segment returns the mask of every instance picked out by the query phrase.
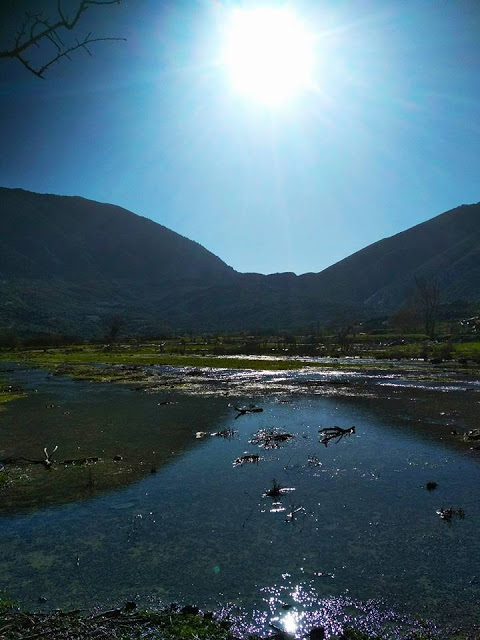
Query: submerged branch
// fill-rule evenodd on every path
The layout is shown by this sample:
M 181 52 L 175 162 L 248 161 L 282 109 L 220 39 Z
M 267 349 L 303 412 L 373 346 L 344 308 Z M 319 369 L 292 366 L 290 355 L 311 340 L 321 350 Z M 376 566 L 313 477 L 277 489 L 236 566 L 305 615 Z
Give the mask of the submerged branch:
M 346 429 L 336 426 L 322 429 L 318 432 L 323 436 L 319 442 L 327 447 L 329 442 L 332 440 L 336 440 L 337 443 L 344 437 L 355 433 L 355 426 Z

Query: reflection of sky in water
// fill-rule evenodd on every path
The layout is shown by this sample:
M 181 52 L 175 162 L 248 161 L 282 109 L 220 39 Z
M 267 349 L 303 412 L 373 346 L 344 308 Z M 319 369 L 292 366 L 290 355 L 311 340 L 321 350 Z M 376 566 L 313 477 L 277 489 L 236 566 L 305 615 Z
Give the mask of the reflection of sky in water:
M 271 623 L 284 630 L 295 624 L 298 636 L 318 624 L 335 633 L 345 620 L 359 619 L 366 630 L 387 622 L 397 635 L 409 627 L 409 620 L 393 615 L 391 608 L 439 621 L 480 622 L 477 604 L 480 593 L 478 556 L 473 550 L 480 522 L 479 492 L 480 465 L 469 453 L 447 448 L 433 433 L 406 427 L 399 417 L 405 406 L 378 399 L 361 401 L 335 396 L 303 395 L 284 405 L 268 394 L 255 400 L 265 411 L 236 419 L 228 398 L 193 398 L 177 393 L 174 406 L 158 408 L 155 397 L 106 386 L 94 389 L 103 411 L 120 420 L 115 411 L 124 398 L 135 408 L 127 418 L 139 452 L 162 434 L 155 427 L 166 415 L 177 416 L 171 426 L 191 430 L 192 447 L 177 452 L 168 465 L 115 492 L 27 514 L 1 518 L 0 587 L 29 605 L 35 605 L 39 596 L 48 597 L 47 606 L 83 606 L 92 602 L 107 605 L 137 596 L 143 601 L 191 601 L 210 608 L 230 602 L 239 628 L 272 632 Z M 262 450 L 247 442 L 257 429 L 276 426 L 296 435 L 291 441 L 274 450 Z M 53 393 L 62 404 L 91 402 L 90 384 L 69 385 L 56 378 Z M 346 427 L 356 424 L 356 433 L 324 448 L 319 442 L 318 428 L 335 424 Z M 195 442 L 199 423 L 210 415 L 209 432 L 231 427 L 239 432 L 231 441 L 212 437 Z M 444 523 L 435 512 L 439 507 L 464 507 L 467 518 Z M 273 500 L 264 494 L 274 481 L 295 490 L 275 499 L 282 507 L 272 511 Z M 234 468 L 232 461 L 246 451 L 261 454 L 263 461 Z M 21 404 L 3 415 L 21 438 Z M 268 373 L 272 380 L 311 379 L 311 372 Z M 451 411 L 461 410 L 463 400 L 452 394 Z M 30 402 L 43 406 L 45 385 Z M 434 492 L 427 492 L 424 485 L 431 480 L 439 484 Z M 90 404 L 93 422 L 100 405 Z M 431 411 L 436 411 L 436 396 L 432 395 Z M 369 601 L 382 596 L 382 605 Z M 266 379 L 255 371 L 253 379 Z M 71 408 L 76 422 L 80 415 Z M 248 405 L 247 395 L 239 401 Z

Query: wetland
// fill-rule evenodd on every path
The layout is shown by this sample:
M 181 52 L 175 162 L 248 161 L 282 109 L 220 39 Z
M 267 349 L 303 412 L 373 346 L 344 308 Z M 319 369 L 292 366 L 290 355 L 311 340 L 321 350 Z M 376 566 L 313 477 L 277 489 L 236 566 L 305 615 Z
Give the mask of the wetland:
M 480 524 L 480 442 L 477 438 L 480 382 L 475 372 L 438 368 L 419 361 L 385 362 L 339 359 L 330 365 L 321 359 L 295 359 L 292 367 L 273 358 L 255 359 L 255 366 L 223 358 L 220 366 L 159 364 L 143 355 L 141 363 L 64 359 L 63 363 L 48 353 L 28 361 L 2 363 L 3 377 L 19 394 L 0 415 L 0 531 L 0 590 L 29 609 L 108 607 L 133 600 L 141 606 L 162 607 L 172 602 L 191 603 L 229 618 L 238 637 L 254 633 L 267 636 L 279 628 L 298 637 L 321 625 L 328 637 L 338 637 L 347 624 L 381 637 L 406 638 L 417 632 L 447 638 L 458 632 L 475 637 L 479 634 L 480 560 L 477 543 Z M 43 463 L 46 454 L 53 461 L 49 469 Z

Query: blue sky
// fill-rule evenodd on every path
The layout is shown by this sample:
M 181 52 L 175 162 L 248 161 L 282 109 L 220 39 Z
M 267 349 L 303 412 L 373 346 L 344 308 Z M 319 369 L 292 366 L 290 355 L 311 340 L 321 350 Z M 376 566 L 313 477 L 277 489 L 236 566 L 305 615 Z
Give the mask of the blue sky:
M 315 36 L 314 86 L 273 109 L 235 91 L 220 58 L 222 25 L 232 9 L 256 4 L 245 2 L 144 0 L 93 11 L 78 31 L 127 37 L 127 43 L 99 43 L 92 58 L 80 53 L 70 62 L 52 67 L 45 81 L 32 77 L 15 61 L 0 61 L 0 185 L 37 191 L 80 196 L 119 205 L 154 220 L 202 244 L 237 270 L 267 273 L 318 271 L 373 242 L 400 231 L 458 205 L 480 201 L 480 3 L 476 0 L 333 1 L 269 2 L 268 6 L 288 5 Z M 11 3 L 7 25 L 16 23 L 18 6 Z M 8 30 L 4 27 L 2 46 L 8 41 Z

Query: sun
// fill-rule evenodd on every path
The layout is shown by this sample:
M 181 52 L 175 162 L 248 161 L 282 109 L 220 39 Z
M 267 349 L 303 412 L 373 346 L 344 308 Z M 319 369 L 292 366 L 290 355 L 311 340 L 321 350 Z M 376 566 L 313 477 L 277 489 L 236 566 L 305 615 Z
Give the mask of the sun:
M 246 10 L 237 9 L 231 13 L 225 39 L 224 63 L 234 88 L 240 93 L 258 101 L 271 105 L 278 105 L 309 86 L 313 68 L 313 38 L 291 10 L 284 8 L 268 8 L 262 7 Z

